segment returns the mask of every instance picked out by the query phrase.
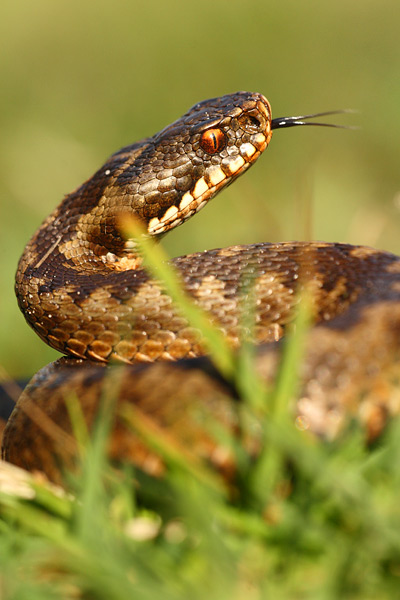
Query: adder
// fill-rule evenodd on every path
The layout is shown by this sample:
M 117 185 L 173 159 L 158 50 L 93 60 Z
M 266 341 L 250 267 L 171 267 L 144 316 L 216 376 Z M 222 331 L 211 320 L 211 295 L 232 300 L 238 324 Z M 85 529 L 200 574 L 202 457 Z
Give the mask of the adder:
M 66 400 L 74 393 L 78 397 L 89 426 L 94 422 L 109 361 L 127 364 L 117 372 L 116 417 L 109 445 L 110 457 L 130 461 L 152 475 L 160 475 L 165 467 L 163 459 L 148 443 L 142 432 L 132 431 L 121 416 L 122 408 L 129 404 L 141 424 L 166 435 L 183 452 L 193 453 L 226 475 L 235 468 L 233 455 L 205 424 L 211 416 L 233 433 L 237 432 L 240 401 L 234 380 L 225 379 L 203 355 L 206 347 L 199 331 L 192 327 L 160 283 L 144 270 L 136 238 L 126 239 L 120 225 L 129 214 L 139 220 L 147 235 L 157 240 L 203 208 L 211 198 L 249 168 L 267 148 L 274 129 L 317 123 L 308 120 L 318 115 L 272 119 L 270 104 L 261 93 L 240 92 L 198 103 L 176 121 L 153 136 L 119 150 L 87 181 L 66 197 L 41 226 L 26 247 L 18 265 L 16 287 L 18 303 L 28 323 L 44 341 L 67 356 L 40 370 L 22 395 L 4 432 L 2 458 L 28 469 L 44 471 L 50 479 L 61 481 L 63 470 L 74 466 L 76 451 Z M 359 246 L 319 242 L 286 242 L 236 246 L 189 255 L 172 260 L 186 293 L 209 315 L 234 349 L 245 335 L 241 313 L 243 290 L 250 279 L 254 301 L 254 341 L 260 345 L 256 360 L 258 371 L 267 380 L 273 380 L 281 352 L 280 340 L 292 319 L 300 286 L 311 289 L 315 324 L 310 330 L 299 371 L 300 389 L 292 413 L 311 434 L 333 438 L 352 415 L 364 422 L 368 440 L 380 434 L 389 416 L 399 412 L 400 394 L 399 350 L 400 346 L 400 259 L 389 253 Z M 257 437 L 249 430 L 244 442 L 250 452 L 257 452 Z

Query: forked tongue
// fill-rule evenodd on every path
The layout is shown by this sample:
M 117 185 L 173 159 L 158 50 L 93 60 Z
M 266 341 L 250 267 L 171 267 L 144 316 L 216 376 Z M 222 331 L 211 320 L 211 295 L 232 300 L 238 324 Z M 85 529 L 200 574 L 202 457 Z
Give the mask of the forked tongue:
M 333 115 L 347 113 L 354 113 L 354 111 L 350 109 L 344 109 L 342 110 L 329 111 L 307 115 L 276 118 L 271 120 L 271 129 L 287 128 L 290 127 L 307 125 L 339 128 L 348 129 L 354 129 L 356 127 L 329 123 L 308 120 L 310 119 Z

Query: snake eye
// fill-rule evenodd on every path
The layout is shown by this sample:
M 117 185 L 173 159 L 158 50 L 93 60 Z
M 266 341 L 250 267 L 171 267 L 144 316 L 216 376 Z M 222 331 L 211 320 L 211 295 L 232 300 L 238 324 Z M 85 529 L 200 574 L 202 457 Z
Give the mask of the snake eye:
M 221 151 L 225 147 L 226 143 L 226 139 L 225 135 L 221 129 L 210 129 L 205 131 L 202 135 L 200 139 L 200 146 L 206 153 L 210 154 L 214 154 Z

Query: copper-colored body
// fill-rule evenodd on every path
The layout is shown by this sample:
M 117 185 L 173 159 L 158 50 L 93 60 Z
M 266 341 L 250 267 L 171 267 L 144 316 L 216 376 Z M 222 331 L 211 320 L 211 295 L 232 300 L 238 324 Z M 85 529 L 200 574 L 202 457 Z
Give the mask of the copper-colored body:
M 107 360 L 114 359 L 127 363 L 194 358 L 204 352 L 199 335 L 181 315 L 161 286 L 141 268 L 134 241 L 124 241 L 119 229 L 120 218 L 127 214 L 140 218 L 150 236 L 162 235 L 198 211 L 213 195 L 247 169 L 267 147 L 271 136 L 270 104 L 260 94 L 240 93 L 198 104 L 175 123 L 154 136 L 115 153 L 94 176 L 64 200 L 33 237 L 21 258 L 16 278 L 17 300 L 28 322 L 47 343 L 71 357 L 40 372 L 20 400 L 4 435 L 3 457 L 24 467 L 44 470 L 52 479 L 59 479 L 59 461 L 68 464 L 74 449 L 61 446 L 58 428 L 51 429 L 51 420 L 71 434 L 64 402 L 67 382 L 77 392 L 89 422 L 95 414 Z M 292 316 L 299 283 L 311 289 L 317 325 L 310 334 L 309 349 L 302 368 L 303 389 L 297 408 L 308 428 L 321 435 L 334 435 L 348 413 L 359 414 L 366 424 L 371 438 L 380 432 L 388 414 L 398 411 L 397 367 L 399 358 L 400 302 L 400 259 L 390 254 L 360 247 L 321 243 L 283 243 L 233 247 L 196 254 L 174 260 L 186 290 L 222 329 L 233 347 L 241 340 L 241 290 L 251 279 L 255 294 L 255 342 L 267 344 L 259 354 L 259 369 L 267 379 L 273 377 L 278 341 Z M 182 363 L 126 368 L 116 402 L 128 402 L 178 444 L 190 448 L 226 473 L 232 469 L 231 460 L 193 414 L 193 407 L 199 406 L 234 431 L 237 423 L 229 387 L 204 369 L 204 363 L 195 360 Z M 111 455 L 134 462 L 155 475 L 162 471 L 162 460 L 119 422 L 111 442 Z M 256 452 L 258 442 L 249 435 L 248 451 Z M 50 452 L 49 439 L 55 444 Z

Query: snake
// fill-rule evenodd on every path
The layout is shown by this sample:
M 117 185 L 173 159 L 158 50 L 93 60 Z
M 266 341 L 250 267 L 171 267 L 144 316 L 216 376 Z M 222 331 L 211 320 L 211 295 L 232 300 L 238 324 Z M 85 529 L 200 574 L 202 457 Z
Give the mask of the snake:
M 28 470 L 44 472 L 52 481 L 63 481 L 63 472 L 76 464 L 77 447 L 66 398 L 75 393 L 89 428 L 94 425 L 104 387 L 115 393 L 117 409 L 108 446 L 111 460 L 128 461 L 153 476 L 165 472 L 165 461 L 142 432 L 158 432 L 183 454 L 205 461 L 228 478 L 235 470 L 235 457 L 207 424 L 214 418 L 234 435 L 239 430 L 241 396 L 233 380 L 223 375 L 206 356 L 207 344 L 159 281 L 146 270 L 136 237 L 126 236 L 120 223 L 133 216 L 142 226 L 142 235 L 157 241 L 203 208 L 212 198 L 251 167 L 268 147 L 274 130 L 300 125 L 329 125 L 309 119 L 330 113 L 272 119 L 271 105 L 261 93 L 239 92 L 197 103 L 180 118 L 154 135 L 116 151 L 93 176 L 66 197 L 38 229 L 24 250 L 17 269 L 15 288 L 19 306 L 28 323 L 45 342 L 66 356 L 38 371 L 19 399 L 3 435 L 2 458 Z M 300 362 L 298 391 L 293 410 L 296 422 L 313 435 L 331 439 L 354 417 L 364 425 L 368 441 L 376 438 L 400 406 L 400 259 L 391 253 L 366 247 L 316 241 L 304 242 L 259 243 L 204 251 L 171 260 L 185 293 L 207 314 L 232 349 L 238 349 L 247 332 L 243 318 L 243 296 L 250 280 L 254 322 L 250 333 L 257 348 L 255 365 L 264 381 L 274 381 L 282 352 L 282 340 L 294 317 L 301 287 L 311 290 L 313 320 Z M 250 455 L 260 452 L 261 437 L 254 422 L 240 438 Z M 127 406 L 135 424 L 126 425 Z

